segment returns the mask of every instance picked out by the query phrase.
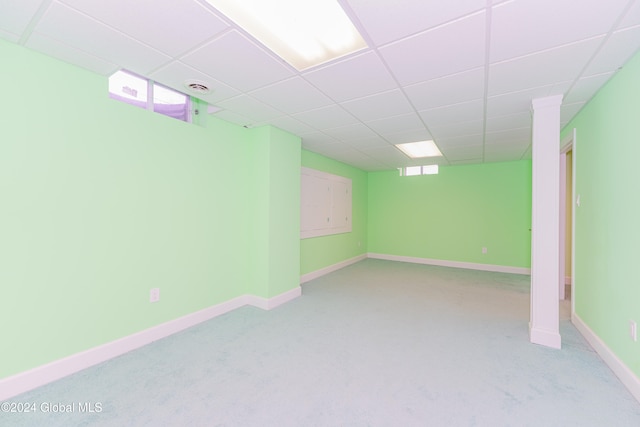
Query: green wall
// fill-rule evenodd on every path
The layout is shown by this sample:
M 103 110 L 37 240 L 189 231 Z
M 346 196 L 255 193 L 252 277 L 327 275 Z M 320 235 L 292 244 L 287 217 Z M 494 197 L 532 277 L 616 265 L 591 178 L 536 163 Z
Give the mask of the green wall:
M 576 128 L 576 144 L 574 148 L 576 167 L 576 196 L 580 196 L 581 206 L 575 208 L 575 312 L 636 375 L 640 377 L 640 342 L 633 342 L 629 336 L 629 320 L 640 322 L 640 286 L 637 279 L 638 245 L 640 238 L 640 199 L 636 186 L 640 179 L 638 163 L 640 156 L 640 129 L 637 124 L 640 113 L 640 53 L 615 75 L 563 130 L 564 136 Z
M 531 161 L 509 162 L 441 167 L 438 175 L 429 175 L 401 177 L 397 171 L 374 172 L 369 174 L 369 195 L 368 252 L 431 259 L 530 268 L 531 180 Z M 487 247 L 487 254 L 482 253 L 482 247 Z
M 4 101 L 0 106 L 2 120 L 0 150 L 0 258 L 3 262 L 0 271 L 0 324 L 5 325 L 0 379 L 249 293 L 269 298 L 299 285 L 299 191 L 300 139 L 273 128 L 245 129 L 201 114 L 198 125 L 189 124 L 109 99 L 106 78 L 0 40 L 3 68 L 0 86 Z M 161 301 L 149 304 L 149 289 L 160 287 Z
M 303 275 L 367 253 L 367 231 L 368 213 L 367 209 L 368 185 L 368 178 L 367 173 L 355 168 L 312 152 L 302 150 L 301 162 L 302 166 L 349 178 L 352 180 L 352 232 L 304 239 L 300 240 L 300 271 Z

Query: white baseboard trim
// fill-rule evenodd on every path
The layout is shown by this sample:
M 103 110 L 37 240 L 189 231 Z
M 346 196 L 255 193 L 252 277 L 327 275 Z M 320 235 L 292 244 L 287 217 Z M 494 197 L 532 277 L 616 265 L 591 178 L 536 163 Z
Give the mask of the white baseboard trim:
M 589 327 L 576 313 L 572 313 L 572 323 L 585 338 L 603 360 L 627 388 L 639 403 L 640 401 L 640 378 L 633 373 L 614 353 Z
M 250 295 L 246 296 L 247 300 L 247 304 L 260 308 L 264 310 L 270 310 L 276 307 L 292 300 L 302 295 L 302 288 L 299 286 L 276 296 L 272 298 L 266 298 Z
M 548 347 L 556 349 L 561 349 L 561 335 L 556 331 L 549 331 L 538 328 L 530 328 L 530 342 L 534 344 L 542 345 Z
M 246 305 L 251 305 L 267 310 L 272 309 L 301 295 L 301 286 L 268 299 L 251 295 L 244 295 L 216 305 L 155 326 L 150 328 L 116 340 L 69 356 L 0 380 L 0 401 L 5 400 L 70 375 L 129 352 L 208 320 L 229 312 Z
M 363 254 L 340 262 L 323 268 L 303 275 L 300 278 L 300 283 L 302 284 L 327 274 L 335 271 L 363 260 L 367 258 L 367 254 Z
M 531 274 L 530 268 L 516 267 L 496 265 L 443 260 L 414 257 L 392 255 L 373 253 L 368 253 L 368 258 L 405 262 L 432 265 L 468 269 L 486 271 L 509 273 L 527 275 Z

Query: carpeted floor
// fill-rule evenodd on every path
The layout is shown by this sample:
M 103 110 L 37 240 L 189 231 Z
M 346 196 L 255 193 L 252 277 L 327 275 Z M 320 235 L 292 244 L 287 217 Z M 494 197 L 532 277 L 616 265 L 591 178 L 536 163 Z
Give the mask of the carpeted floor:
M 562 351 L 529 344 L 527 327 L 529 319 L 529 277 L 394 262 L 368 259 L 303 285 L 303 296 L 270 312 L 247 306 L 72 376 L 12 399 L 38 405 L 75 405 L 73 413 L 38 412 L 25 414 L 0 413 L 1 426 L 438 426 L 640 426 L 640 405 L 595 353 L 568 320 L 566 303 L 561 323 Z M 78 412 L 78 403 L 91 402 L 96 412 Z

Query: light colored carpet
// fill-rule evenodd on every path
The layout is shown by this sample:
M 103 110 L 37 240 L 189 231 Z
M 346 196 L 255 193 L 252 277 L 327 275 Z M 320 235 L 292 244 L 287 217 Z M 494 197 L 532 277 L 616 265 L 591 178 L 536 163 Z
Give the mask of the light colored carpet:
M 11 400 L 25 402 L 101 402 L 103 412 L 90 414 L 0 414 L 1 426 L 448 426 L 640 426 L 640 406 L 564 316 L 561 325 L 563 350 L 550 349 L 528 343 L 529 277 L 375 260 L 366 260 L 303 285 L 303 296 L 270 312 L 248 306 Z

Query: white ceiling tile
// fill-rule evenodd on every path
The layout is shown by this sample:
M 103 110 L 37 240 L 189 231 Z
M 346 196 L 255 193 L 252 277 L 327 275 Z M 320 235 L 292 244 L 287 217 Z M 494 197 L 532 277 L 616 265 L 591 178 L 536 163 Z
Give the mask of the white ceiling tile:
M 112 0 L 106 1 L 64 0 L 65 3 L 89 15 L 102 22 L 139 40 L 170 56 L 175 57 L 186 52 L 206 40 L 228 28 L 227 24 L 208 9 L 193 0 L 176 0 L 161 2 L 150 0 Z
M 134 72 L 144 75 L 170 60 L 170 58 L 156 50 L 146 46 L 125 35 L 59 3 L 53 3 L 35 28 L 35 32 L 42 36 L 50 38 L 61 44 L 66 44 L 88 54 L 103 58 L 110 58 L 111 62 L 115 63 L 122 67 Z
M 409 130 L 425 130 L 425 125 L 419 115 L 412 113 L 413 114 L 408 114 L 390 117 L 378 120 L 366 122 L 367 126 L 368 126 L 380 135 L 385 136 Z
M 253 120 L 235 112 L 228 110 L 221 110 L 211 115 L 211 116 L 236 124 L 243 126 L 251 127 L 253 124 Z
M 392 72 L 401 84 L 405 85 L 433 79 L 447 75 L 473 69 L 484 65 L 485 55 L 485 13 L 483 12 L 468 17 L 383 47 L 378 49 Z
M 473 146 L 449 147 L 444 146 L 439 148 L 448 161 L 453 162 L 457 162 L 465 160 L 482 159 L 483 155 L 483 145 L 477 145 Z
M 520 113 L 529 113 L 531 110 L 531 105 L 532 99 L 547 96 L 549 95 L 553 85 L 547 85 L 526 90 L 507 93 L 500 95 L 492 96 L 487 99 L 487 118 L 503 116 Z
M 265 85 L 271 84 L 294 75 L 292 69 L 269 54 L 264 50 L 235 30 L 227 33 L 182 58 L 181 61 L 219 80 L 240 91 L 249 91 Z
M 154 72 L 149 75 L 151 79 L 182 92 L 186 93 L 210 103 L 214 104 L 220 101 L 231 98 L 240 94 L 240 92 L 213 78 L 178 61 L 174 61 Z M 187 80 L 196 80 L 205 83 L 213 92 L 206 94 L 192 92 L 184 85 Z
M 355 123 L 357 122 L 357 119 L 343 109 L 336 105 L 330 105 L 330 106 L 293 115 L 293 117 L 319 130 L 327 129 Z
M 17 41 L 23 34 L 32 19 L 33 15 L 37 13 L 41 6 L 44 0 L 20 0 L 19 5 L 13 4 L 13 1 L 9 0 L 2 0 L 0 3 L 0 30 L 15 36 Z
M 482 99 L 441 107 L 420 111 L 419 113 L 429 128 L 436 124 L 441 125 L 479 120 L 483 119 L 484 109 L 484 103 Z
M 313 151 L 320 149 L 325 146 L 329 144 L 339 144 L 340 141 L 328 135 L 321 132 L 315 131 L 317 132 L 305 133 L 300 135 L 302 142 L 302 146 Z
M 361 123 L 355 123 L 349 125 L 333 128 L 323 130 L 323 132 L 334 137 L 339 140 L 347 142 L 351 142 L 355 140 L 365 140 L 375 138 L 378 136 L 369 128 Z
M 618 70 L 621 67 L 638 51 L 638 42 L 640 39 L 640 25 L 613 33 L 590 63 L 584 73 L 585 76 L 604 73 Z
M 304 123 L 300 122 L 300 121 L 288 116 L 283 116 L 270 120 L 268 123 L 273 125 L 281 129 L 291 133 L 295 135 L 300 135 L 305 133 L 309 133 L 314 131 L 314 129 Z
M 378 56 L 373 51 L 349 58 L 309 72 L 303 73 L 303 77 L 332 99 L 339 102 L 389 90 L 398 87 Z
M 472 121 L 442 125 L 429 126 L 429 130 L 436 140 L 458 136 L 481 134 L 484 130 L 484 120 L 474 120 Z
M 491 62 L 497 62 L 589 38 L 607 33 L 613 26 L 627 0 L 582 0 L 578 8 L 574 2 L 553 0 L 537 0 L 533 1 L 516 1 L 504 3 L 494 7 L 492 13 L 491 54 Z
M 282 116 L 284 114 L 269 106 L 261 102 L 250 96 L 246 95 L 241 95 L 236 97 L 219 102 L 216 105 L 226 110 L 232 111 L 242 115 L 252 120 L 252 123 L 262 122 Z
M 490 96 L 553 84 L 559 82 L 575 79 L 583 69 L 585 64 L 597 50 L 604 38 L 600 37 L 569 45 L 491 65 L 489 73 L 489 85 L 488 92 Z
M 530 111 L 503 116 L 489 117 L 486 120 L 486 132 L 496 132 L 502 130 L 522 128 L 531 127 L 532 119 Z M 532 103 L 529 100 L 529 105 Z
M 91 71 L 106 76 L 111 75 L 120 68 L 117 64 L 111 63 L 86 52 L 77 49 L 70 45 L 61 43 L 53 39 L 44 36 L 38 33 L 33 33 L 26 44 L 27 47 L 44 53 L 48 55 Z
M 485 74 L 484 67 L 476 69 L 408 86 L 403 89 L 415 108 L 421 110 L 463 102 L 478 99 L 484 96 L 484 92 Z
M 363 152 L 372 158 L 379 161 L 383 162 L 387 164 L 392 164 L 400 166 L 406 164 L 410 159 L 404 154 L 400 150 L 393 146 L 388 146 L 386 147 L 376 147 L 365 149 L 364 148 Z
M 524 145 L 524 147 L 531 143 L 531 130 L 530 126 L 525 128 L 505 130 L 494 132 L 487 132 L 485 135 L 485 150 L 488 147 L 498 145 L 508 145 L 512 147 L 518 145 Z
M 390 91 L 342 103 L 343 107 L 357 118 L 363 121 L 372 121 L 393 115 L 398 115 L 412 112 L 413 108 L 404 95 L 399 89 Z
M 563 99 L 563 103 L 571 104 L 578 102 L 585 102 L 592 98 L 595 93 L 609 80 L 614 73 L 611 72 L 598 75 L 582 78 L 575 84 L 567 95 Z
M 408 130 L 395 133 L 391 133 L 384 136 L 385 140 L 392 144 L 398 144 L 405 143 L 428 140 L 432 140 L 434 138 L 425 128 L 421 129 Z
M 565 104 L 561 105 L 561 124 L 564 125 L 568 123 L 584 106 L 586 104 L 583 102 L 577 102 L 579 103 Z
M 349 145 L 357 149 L 360 149 L 376 147 L 386 147 L 392 144 L 382 138 L 374 136 L 369 138 L 363 139 L 355 139 L 344 141 Z
M 398 0 L 390 2 L 386 1 L 356 0 L 347 0 L 347 2 L 370 37 L 378 46 L 425 30 L 453 20 L 486 7 L 486 0 L 458 0 L 454 2 L 445 2 L 433 0 Z
M 329 98 L 306 81 L 300 77 L 294 77 L 256 90 L 250 93 L 252 96 L 279 109 L 284 112 L 290 114 L 306 111 L 326 106 L 333 103 Z
M 13 43 L 18 43 L 20 36 L 0 29 L 0 39 L 6 40 Z
M 640 2 L 636 0 L 632 5 L 632 6 L 619 24 L 618 29 L 626 28 L 632 26 L 640 25 Z
M 470 135 L 459 137 L 450 138 L 442 139 L 437 141 L 437 145 L 445 150 L 452 148 L 475 146 L 482 145 L 483 143 L 483 137 L 482 133 L 477 135 Z
M 483 159 L 484 158 L 480 157 L 479 158 L 475 158 L 463 160 L 455 161 L 450 161 L 450 165 L 453 166 L 467 165 L 474 164 L 483 163 Z

